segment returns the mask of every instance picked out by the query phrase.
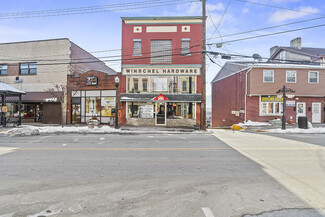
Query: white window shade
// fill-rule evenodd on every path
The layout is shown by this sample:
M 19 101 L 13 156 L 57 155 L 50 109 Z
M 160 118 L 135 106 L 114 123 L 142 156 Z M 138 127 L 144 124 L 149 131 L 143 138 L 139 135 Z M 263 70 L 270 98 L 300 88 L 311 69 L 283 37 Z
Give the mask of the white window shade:
M 151 62 L 152 64 L 167 63 L 172 63 L 172 40 L 151 40 Z

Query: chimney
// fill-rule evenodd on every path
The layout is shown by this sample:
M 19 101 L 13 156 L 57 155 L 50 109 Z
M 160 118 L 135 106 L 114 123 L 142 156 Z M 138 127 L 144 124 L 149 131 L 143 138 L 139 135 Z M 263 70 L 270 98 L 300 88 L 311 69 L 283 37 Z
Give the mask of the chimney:
M 270 48 L 270 58 L 272 56 L 279 47 L 280 46 L 274 46 Z
M 296 49 L 301 49 L 301 37 L 298 37 L 290 41 L 290 47 Z

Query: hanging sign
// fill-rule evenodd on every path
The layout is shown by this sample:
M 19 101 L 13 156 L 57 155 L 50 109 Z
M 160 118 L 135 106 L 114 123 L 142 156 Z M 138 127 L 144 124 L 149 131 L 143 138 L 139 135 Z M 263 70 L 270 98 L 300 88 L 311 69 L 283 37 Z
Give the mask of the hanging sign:
M 167 99 L 165 96 L 161 94 L 159 95 L 152 100 L 159 101 L 168 101 L 168 97 Z
M 294 107 L 295 105 L 295 101 L 286 101 L 286 106 L 289 106 Z
M 88 76 L 86 79 L 86 85 L 97 85 L 98 83 L 98 78 L 95 76 Z

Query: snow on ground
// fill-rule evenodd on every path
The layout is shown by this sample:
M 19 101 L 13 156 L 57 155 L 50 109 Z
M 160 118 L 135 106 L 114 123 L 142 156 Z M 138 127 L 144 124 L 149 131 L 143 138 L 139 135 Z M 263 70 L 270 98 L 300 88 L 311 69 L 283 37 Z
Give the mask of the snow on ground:
M 99 133 L 97 134 L 106 133 L 118 132 L 122 131 L 120 129 L 116 129 L 108 126 L 96 127 L 92 128 L 88 128 L 88 126 L 80 126 L 76 127 L 70 126 L 63 126 L 65 127 L 59 126 L 40 126 L 42 127 L 34 126 L 22 126 L 20 127 L 19 127 L 4 131 L 5 132 L 0 132 L 0 134 L 11 135 L 39 135 L 57 133 L 79 133 L 83 134 L 92 133 Z
M 294 128 L 290 128 L 285 130 L 279 129 L 274 129 L 266 130 L 267 133 L 288 133 L 311 134 L 318 134 L 325 133 L 325 128 L 312 128 L 306 129 Z
M 266 126 L 271 125 L 270 123 L 266 122 L 255 122 L 248 120 L 247 122 L 236 124 L 236 125 L 241 127 L 250 126 Z

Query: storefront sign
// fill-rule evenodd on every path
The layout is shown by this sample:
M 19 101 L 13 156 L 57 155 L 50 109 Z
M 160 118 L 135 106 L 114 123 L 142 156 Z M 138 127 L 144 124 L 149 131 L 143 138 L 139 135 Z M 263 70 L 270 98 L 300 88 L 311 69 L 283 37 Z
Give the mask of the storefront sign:
M 153 105 L 141 105 L 140 108 L 140 118 L 145 118 L 149 119 L 150 118 L 154 118 L 154 109 Z
M 122 68 L 122 74 L 125 75 L 180 75 L 178 76 L 185 75 L 200 75 L 200 68 L 198 67 L 187 67 L 181 68 L 175 67 L 171 68 L 167 67 L 165 68 L 161 67 L 153 68 L 146 67 L 142 67 L 140 68 Z
M 165 96 L 161 94 L 159 95 L 152 100 L 159 101 L 168 101 L 168 97 L 167 99 Z
M 286 106 L 289 106 L 294 107 L 295 105 L 295 101 L 286 101 Z
M 97 85 L 98 83 L 98 78 L 95 76 L 88 76 L 86 79 L 86 85 Z
M 104 116 L 112 116 L 112 109 L 116 108 L 115 107 L 115 97 L 102 97 L 101 100 L 101 115 Z
M 56 98 L 45 98 L 44 101 L 47 102 L 56 102 L 59 100 Z
M 7 106 L 2 106 L 1 112 L 2 111 L 3 113 L 7 112 Z
M 262 102 L 281 102 L 283 101 L 283 97 L 280 98 L 276 96 L 262 96 L 261 99 Z

